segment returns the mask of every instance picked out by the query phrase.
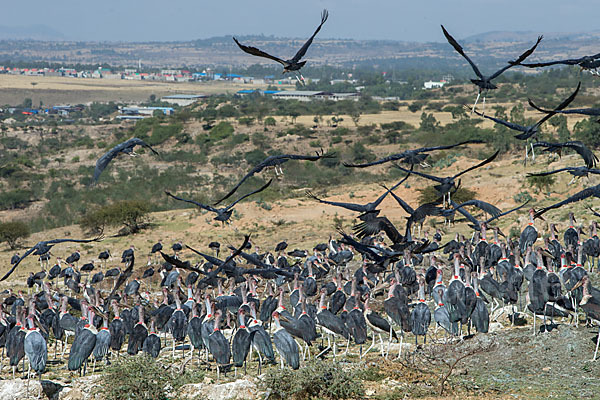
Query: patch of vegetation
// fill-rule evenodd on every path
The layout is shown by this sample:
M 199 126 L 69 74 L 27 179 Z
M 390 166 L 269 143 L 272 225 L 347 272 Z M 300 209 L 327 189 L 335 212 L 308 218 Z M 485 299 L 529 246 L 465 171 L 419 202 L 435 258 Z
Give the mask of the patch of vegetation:
M 18 189 L 14 190 L 8 191 L 0 193 L 0 210 L 14 209 L 24 206 L 31 201 L 32 193 L 31 191 L 22 189 Z
M 96 393 L 106 400 L 121 400 L 125 398 L 144 400 L 159 400 L 171 398 L 171 393 L 176 393 L 184 384 L 202 382 L 203 373 L 198 371 L 180 373 L 179 369 L 172 366 L 165 368 L 154 359 L 141 353 L 136 356 L 122 358 L 113 363 L 100 378 L 100 384 L 95 387 Z
M 149 205 L 145 202 L 138 200 L 124 200 L 100 208 L 86 214 L 82 219 L 80 223 L 82 229 L 86 229 L 95 233 L 99 233 L 103 232 L 106 226 L 119 226 L 124 225 L 126 229 L 126 233 L 135 233 L 142 229 L 148 213 L 150 209 Z
M 295 371 L 288 369 L 270 369 L 266 374 L 261 384 L 265 390 L 271 390 L 270 398 L 291 400 L 310 399 L 358 399 L 364 397 L 364 389 L 357 372 L 344 370 L 340 365 L 321 361 L 314 361 L 305 367 Z
M 429 203 L 438 201 L 442 197 L 437 190 L 436 190 L 432 186 L 416 190 L 420 192 L 419 199 L 419 204 Z M 466 201 L 474 199 L 477 193 L 469 189 L 463 187 L 459 187 L 459 189 L 451 194 L 451 199 L 455 202 L 459 204 Z
M 13 221 L 9 222 L 0 223 L 0 242 L 5 242 L 9 245 L 10 249 L 15 249 L 19 240 L 25 238 L 26 238 L 30 235 L 30 231 L 28 225 L 21 221 Z
M 537 176 L 531 175 L 527 177 L 527 181 L 531 187 L 535 187 L 541 192 L 549 192 L 551 186 L 555 183 L 555 179 L 554 175 Z
M 533 199 L 531 195 L 526 191 L 522 191 L 512 197 L 513 198 L 515 202 L 520 204 L 525 202 L 530 201 Z

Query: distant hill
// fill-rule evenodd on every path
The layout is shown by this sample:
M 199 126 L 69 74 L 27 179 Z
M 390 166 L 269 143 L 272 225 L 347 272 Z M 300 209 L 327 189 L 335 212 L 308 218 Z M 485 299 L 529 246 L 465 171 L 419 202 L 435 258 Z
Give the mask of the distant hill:
M 9 39 L 18 40 L 28 39 L 39 40 L 65 40 L 65 35 L 58 31 L 45 25 L 14 26 L 8 26 L 0 25 L 0 39 L 3 40 L 11 40 Z

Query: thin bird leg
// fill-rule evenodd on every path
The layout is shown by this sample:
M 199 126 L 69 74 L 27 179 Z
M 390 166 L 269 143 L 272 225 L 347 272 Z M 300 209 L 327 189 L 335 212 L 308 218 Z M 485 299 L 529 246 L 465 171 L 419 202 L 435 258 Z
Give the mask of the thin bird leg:
M 472 108 L 472 112 L 471 112 L 472 114 L 475 110 L 477 104 L 480 98 L 481 94 L 481 90 L 479 90 L 478 93 L 477 97 L 474 104 Z
M 573 177 L 568 183 L 568 185 L 571 185 L 573 183 L 576 178 L 577 177 Z
M 599 326 L 598 336 L 596 344 L 596 346 L 593 359 L 592 361 L 595 361 L 597 357 L 598 350 L 600 342 L 600 328 Z
M 533 144 L 533 142 L 530 143 L 531 147 L 532 157 L 532 162 L 536 161 L 535 160 L 535 154 Z
M 486 98 L 484 94 L 483 98 L 482 109 L 482 114 L 485 114 L 485 104 Z
M 373 338 L 371 346 L 366 350 L 364 354 L 366 354 L 374 347 L 375 343 L 375 332 L 372 332 L 372 338 Z
M 404 331 L 401 331 L 401 335 L 399 348 L 398 359 L 402 358 L 401 357 L 403 343 L 404 335 Z
M 381 334 L 380 332 L 378 335 L 380 340 L 380 344 L 381 348 L 380 347 L 382 357 L 385 357 L 385 355 L 383 341 Z

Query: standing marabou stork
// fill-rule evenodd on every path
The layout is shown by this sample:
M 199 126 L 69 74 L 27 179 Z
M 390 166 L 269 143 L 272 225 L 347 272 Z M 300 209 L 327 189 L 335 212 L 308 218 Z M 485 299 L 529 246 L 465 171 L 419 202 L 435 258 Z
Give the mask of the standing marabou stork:
M 96 336 L 96 343 L 93 352 L 94 359 L 93 366 L 93 371 L 95 372 L 96 361 L 101 361 L 106 357 L 106 365 L 109 365 L 110 363 L 108 359 L 108 351 L 110 347 L 112 339 L 110 331 L 108 325 L 108 319 L 107 315 L 102 315 L 103 324 Z
M 536 334 L 535 326 L 536 314 L 543 313 L 544 325 L 546 325 L 546 305 L 549 299 L 548 288 L 548 279 L 547 272 L 544 270 L 542 261 L 538 259 L 538 265 L 532 276 L 530 284 L 528 289 L 529 301 L 528 307 L 533 315 L 534 325 L 533 323 L 534 329 L 533 334 Z
M 152 317 L 150 330 L 146 338 L 143 343 L 142 350 L 151 357 L 156 359 L 160 353 L 161 347 L 161 342 L 155 327 L 155 318 Z
M 242 308 L 238 313 L 239 324 L 238 329 L 232 339 L 232 347 L 233 363 L 236 368 L 245 367 L 246 361 L 251 345 L 253 335 L 246 326 L 246 319 L 245 317 L 246 313 Z
M 47 360 L 47 345 L 46 341 L 40 332 L 35 326 L 33 320 L 34 316 L 30 315 L 27 319 L 28 325 L 28 330 L 24 338 L 24 351 L 29 361 L 29 367 L 27 375 L 28 380 L 27 389 L 27 394 L 29 390 L 29 383 L 31 368 L 38 374 L 40 381 L 40 390 L 38 394 L 38 399 L 41 395 L 42 386 L 41 384 L 42 375 L 45 369 Z
M 231 356 L 230 344 L 221 331 L 219 327 L 222 314 L 221 310 L 216 310 L 215 315 L 214 326 L 213 331 L 207 338 L 208 350 L 213 356 L 217 365 L 217 381 L 219 380 L 220 372 L 220 368 L 229 364 Z
M 389 334 L 388 349 L 393 337 L 394 339 L 398 340 L 397 334 L 393 329 L 389 322 L 376 312 L 370 309 L 369 304 L 369 299 L 367 298 L 364 304 L 364 311 L 363 311 L 367 325 L 371 328 L 372 332 L 372 345 L 365 351 L 365 355 L 375 344 L 375 333 L 377 333 L 380 340 L 382 358 L 388 356 L 383 347 L 383 341 L 381 333 Z
M 417 344 L 419 335 L 424 337 L 424 343 L 426 343 L 426 336 L 428 328 L 431 322 L 431 312 L 425 301 L 425 281 L 423 277 L 420 277 L 419 282 L 418 302 L 413 309 L 411 316 L 412 333 L 415 335 L 415 345 Z
M 519 241 L 519 248 L 521 253 L 525 253 L 529 246 L 533 246 L 538 237 L 538 232 L 534 225 L 534 219 L 535 211 L 532 207 L 529 211 L 529 221 L 528 226 L 525 227 L 520 236 Z
M 272 316 L 274 322 L 275 328 L 273 335 L 273 342 L 280 356 L 281 364 L 282 369 L 285 361 L 293 369 L 299 369 L 299 351 L 297 343 L 289 333 L 280 325 L 279 318 L 279 312 L 275 311 Z
M 94 349 L 96 341 L 97 330 L 93 324 L 87 323 L 80 332 L 76 335 L 71 348 L 68 361 L 68 371 L 74 371 L 79 370 L 81 376 L 81 369 L 83 365 L 83 375 L 85 375 L 87 365 L 87 361 Z M 89 314 L 88 321 L 93 321 L 94 317 L 94 311 L 93 307 L 89 307 L 88 312 Z

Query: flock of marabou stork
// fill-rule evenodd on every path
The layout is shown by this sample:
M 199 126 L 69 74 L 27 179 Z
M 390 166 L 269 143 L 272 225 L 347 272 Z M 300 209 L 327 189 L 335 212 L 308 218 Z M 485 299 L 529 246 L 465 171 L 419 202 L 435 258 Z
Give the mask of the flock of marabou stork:
M 13 377 L 22 360 L 28 379 L 33 370 L 40 378 L 45 370 L 51 343 L 56 357 L 68 357 L 67 369 L 85 374 L 89 360 L 108 363 L 125 352 L 131 356 L 141 352 L 155 358 L 169 346 L 175 359 L 177 347 L 205 366 L 215 365 L 218 374 L 257 361 L 259 372 L 264 364 L 286 364 L 297 370 L 306 358 L 342 357 L 354 350 L 362 357 L 374 347 L 379 337 L 381 356 L 388 358 L 392 340 L 402 341 L 410 333 L 426 347 L 432 321 L 451 338 L 464 339 L 474 330 L 482 335 L 488 332 L 490 320 L 505 312 L 512 324 L 526 324 L 526 313 L 533 315 L 533 334 L 557 329 L 556 316 L 578 325 L 584 314 L 586 323 L 600 324 L 600 292 L 590 284 L 589 274 L 598 263 L 600 247 L 596 221 L 590 225 L 588 238 L 572 212 L 561 242 L 556 224 L 550 224 L 550 236 L 542 240 L 534 221 L 549 210 L 600 194 L 600 185 L 591 187 L 549 207 L 529 211 L 529 222 L 517 240 L 508 239 L 492 222 L 525 206 L 504 211 L 485 201 L 472 200 L 459 204 L 451 198 L 461 184 L 460 177 L 495 160 L 498 152 L 481 162 L 451 176 L 440 177 L 414 169 L 425 165 L 429 153 L 478 142 L 466 141 L 457 144 L 408 150 L 367 164 L 343 163 L 347 168 L 364 168 L 389 162 L 409 164 L 409 168 L 393 164 L 408 175 L 371 202 L 360 204 L 326 201 L 307 191 L 307 197 L 328 206 L 345 208 L 360 215 L 351 235 L 338 228 L 339 238 L 315 245 L 311 252 L 297 249 L 289 252 L 287 242 L 281 242 L 271 251 L 264 252 L 246 236 L 240 247 L 227 247 L 228 258 L 219 258 L 221 243 L 210 242 L 207 253 L 176 242 L 171 255 L 164 252 L 160 242 L 152 246 L 146 267 L 135 269 L 135 247 L 122 252 L 122 267 L 107 268 L 112 256 L 108 250 L 101 252 L 95 261 L 78 266 L 81 256 L 78 251 L 49 268 L 52 247 L 65 242 L 88 243 L 103 239 L 58 239 L 39 242 L 22 255 L 16 254 L 2 280 L 6 280 L 29 255 L 39 256 L 41 270 L 27 277 L 29 292 L 6 290 L 0 308 L 0 373 L 4 372 L 5 352 Z M 282 164 L 292 159 L 313 162 L 336 155 L 320 152 L 315 155 L 272 155 L 250 170 L 233 189 L 211 206 L 166 193 L 171 198 L 193 204 L 216 215 L 214 219 L 227 224 L 238 201 L 267 189 L 273 180 L 220 209 L 215 206 L 234 194 L 250 176 L 272 167 L 279 176 Z M 491 81 L 512 66 L 538 67 L 560 63 L 596 70 L 600 55 L 546 63 L 522 64 L 543 40 L 490 76 L 484 76 L 443 26 L 442 30 L 449 43 L 474 69 L 479 95 L 496 87 Z M 473 112 L 518 132 L 517 139 L 534 140 L 541 124 L 557 113 L 599 115 L 597 109 L 566 109 L 580 90 L 580 86 L 556 108 L 547 110 L 530 103 L 546 115 L 533 125 L 523 126 L 487 116 L 473 107 Z M 569 147 L 582 157 L 586 166 L 569 167 L 537 175 L 569 171 L 575 178 L 598 173 L 595 154 L 581 142 L 553 143 L 531 142 L 532 157 L 535 146 L 557 153 Z M 472 237 L 457 236 L 443 245 L 439 229 L 430 241 L 427 232 L 421 237 L 421 228 L 426 217 L 453 221 L 456 211 L 465 217 L 472 229 Z M 412 175 L 435 182 L 438 200 L 412 207 L 394 191 Z M 329 15 L 324 10 L 319 28 L 294 57 L 285 61 L 233 40 L 247 53 L 276 60 L 284 65 L 284 72 L 299 70 L 306 61 L 300 61 Z M 403 233 L 377 208 L 389 194 L 408 215 Z M 149 146 L 135 137 L 115 147 L 97 161 L 94 181 L 119 153 L 133 154 L 135 145 Z M 194 266 L 182 258 L 187 250 L 205 261 Z M 466 209 L 472 207 L 482 210 L 484 217 L 477 218 Z M 536 318 L 544 320 L 536 330 Z

